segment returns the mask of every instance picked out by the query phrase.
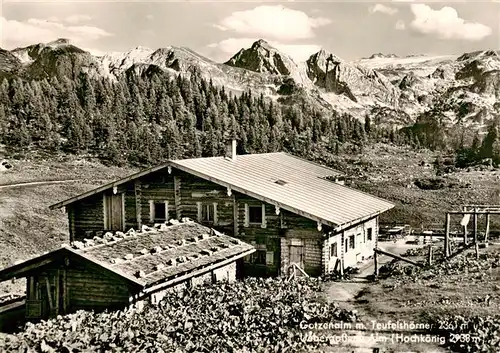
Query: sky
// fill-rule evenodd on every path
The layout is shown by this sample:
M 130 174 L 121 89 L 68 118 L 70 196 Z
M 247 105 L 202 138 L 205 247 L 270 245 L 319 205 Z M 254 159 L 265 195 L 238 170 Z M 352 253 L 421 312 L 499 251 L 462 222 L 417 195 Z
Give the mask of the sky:
M 420 54 L 437 55 L 458 54 L 477 50 L 500 49 L 500 0 L 479 1 L 465 0 L 453 2 L 398 0 L 378 2 L 344 1 L 305 1 L 291 0 L 282 2 L 260 1 L 233 2 L 220 0 L 162 1 L 145 1 L 57 0 L 45 1 L 3 0 L 0 10 L 0 47 L 7 49 L 48 42 L 60 38 L 67 38 L 76 45 L 98 55 L 112 51 L 126 51 L 139 46 L 154 49 L 170 46 L 182 46 L 187 47 L 218 62 L 224 62 L 242 48 L 247 48 L 258 39 L 264 39 L 278 49 L 288 54 L 296 61 L 302 61 L 322 48 L 346 60 L 354 60 L 369 56 L 374 53 L 392 53 L 400 56 Z

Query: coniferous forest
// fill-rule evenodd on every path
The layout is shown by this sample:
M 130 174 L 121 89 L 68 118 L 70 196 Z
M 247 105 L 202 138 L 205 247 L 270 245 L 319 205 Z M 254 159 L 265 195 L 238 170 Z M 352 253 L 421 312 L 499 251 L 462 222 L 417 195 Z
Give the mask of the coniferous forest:
M 233 137 L 237 137 L 239 153 L 255 153 L 285 151 L 312 159 L 328 161 L 329 156 L 347 148 L 354 153 L 359 152 L 368 141 L 383 141 L 401 142 L 402 135 L 393 130 L 374 127 L 369 118 L 362 122 L 349 116 L 323 112 L 314 108 L 304 101 L 287 106 L 248 92 L 236 96 L 202 78 L 199 72 L 193 71 L 189 77 L 178 76 L 174 78 L 158 72 L 143 76 L 125 75 L 118 81 L 111 81 L 105 78 L 93 79 L 82 73 L 75 81 L 67 78 L 25 81 L 19 78 L 4 79 L 0 86 L 0 143 L 17 152 L 42 151 L 53 153 L 59 152 L 97 156 L 105 162 L 120 165 L 150 165 L 169 159 L 223 155 L 226 141 Z

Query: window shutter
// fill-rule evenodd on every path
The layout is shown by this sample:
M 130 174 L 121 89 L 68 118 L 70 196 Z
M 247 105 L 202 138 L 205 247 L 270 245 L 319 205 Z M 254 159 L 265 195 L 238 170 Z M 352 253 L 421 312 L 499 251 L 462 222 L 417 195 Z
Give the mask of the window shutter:
M 262 204 L 262 221 L 261 228 L 266 228 L 267 226 L 266 215 L 266 211 L 265 204 Z
M 149 200 L 150 216 L 150 222 L 153 223 L 154 221 L 154 202 L 153 200 Z
M 248 227 L 249 225 L 249 205 L 247 204 L 245 204 L 244 227 Z
M 202 204 L 201 202 L 197 202 L 197 221 L 200 222 L 201 222 L 202 218 Z
M 214 202 L 213 205 L 213 212 L 214 212 L 213 216 L 213 220 L 214 224 L 217 224 L 218 222 L 218 216 L 217 203 Z
M 165 221 L 168 222 L 169 220 L 169 207 L 168 209 L 169 204 L 168 201 L 164 201 L 165 207 Z

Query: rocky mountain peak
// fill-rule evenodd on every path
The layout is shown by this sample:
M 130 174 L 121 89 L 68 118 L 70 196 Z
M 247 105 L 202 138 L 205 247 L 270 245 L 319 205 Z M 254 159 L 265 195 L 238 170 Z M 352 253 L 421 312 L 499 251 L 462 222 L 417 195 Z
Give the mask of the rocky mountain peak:
M 500 57 L 498 51 L 490 50 L 486 50 L 488 51 L 484 51 L 482 54 L 483 57 L 491 57 L 496 59 L 500 59 Z
M 321 67 L 325 72 L 327 61 L 330 69 L 334 67 L 330 65 L 335 65 L 339 64 L 344 63 L 344 60 L 343 60 L 339 57 L 331 53 L 326 51 L 322 48 L 321 50 L 314 54 L 310 56 L 308 60 L 305 62 L 309 65 L 307 66 L 315 65 Z
M 262 48 L 269 51 L 273 50 L 277 50 L 275 48 L 271 46 L 268 42 L 262 39 L 259 39 L 252 44 L 251 49 L 256 50 L 257 50 L 260 48 Z
M 247 49 L 242 49 L 229 60 L 225 64 L 230 66 L 237 67 L 261 73 L 266 73 L 276 75 L 289 75 L 296 70 L 296 66 L 297 66 L 289 56 L 279 51 L 263 39 L 260 39 L 253 43 L 251 47 Z
M 387 54 L 382 53 L 378 52 L 380 53 L 375 53 L 371 55 L 368 59 L 387 58 L 396 58 L 399 57 L 395 54 L 391 53 Z
M 114 80 L 124 75 L 135 74 L 146 77 L 155 74 L 171 77 L 178 75 L 189 75 L 195 70 L 206 78 L 236 94 L 250 89 L 289 104 L 305 99 L 316 105 L 362 118 L 376 107 L 384 107 L 383 111 L 392 113 L 378 115 L 381 121 L 398 122 L 397 116 L 416 117 L 430 109 L 434 109 L 437 102 L 447 102 L 440 108 L 451 116 L 460 112 L 460 118 L 471 120 L 482 111 L 496 111 L 493 106 L 500 97 L 500 51 L 486 50 L 457 55 L 425 56 L 421 55 L 401 57 L 390 54 L 377 53 L 368 58 L 353 62 L 347 61 L 323 49 L 310 56 L 306 62 L 295 63 L 290 57 L 262 39 L 256 41 L 250 46 L 239 51 L 225 64 L 214 62 L 187 48 L 170 46 L 157 49 L 151 49 L 140 46 L 125 52 L 117 52 L 95 56 L 73 45 L 66 38 L 59 38 L 51 42 L 37 44 L 12 50 L 0 50 L 0 78 L 17 76 L 33 79 L 53 77 L 66 77 L 77 79 L 80 73 L 84 72 L 93 77 L 107 77 Z M 462 103 L 470 106 L 465 115 Z M 408 123 L 407 118 L 402 118 L 399 123 Z
M 383 102 L 389 102 L 393 103 L 397 98 L 396 88 L 382 75 L 373 70 L 362 68 L 347 62 L 335 55 L 324 50 L 321 50 L 314 54 L 306 61 L 307 71 L 307 75 L 312 82 L 318 87 L 323 88 L 327 93 L 331 92 L 337 95 L 345 96 L 354 103 L 362 103 L 359 99 L 366 100 L 365 96 Z
M 46 44 L 46 46 L 56 46 L 65 45 L 69 45 L 71 44 L 69 39 L 65 38 L 59 38 Z

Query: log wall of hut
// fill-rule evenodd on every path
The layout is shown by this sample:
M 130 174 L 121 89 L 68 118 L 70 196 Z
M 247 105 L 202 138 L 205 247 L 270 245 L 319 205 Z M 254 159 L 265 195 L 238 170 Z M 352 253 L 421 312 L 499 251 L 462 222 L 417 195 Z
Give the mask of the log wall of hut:
M 234 229 L 233 195 L 228 195 L 227 188 L 214 183 L 186 173 L 178 172 L 173 172 L 177 178 L 179 186 L 179 205 L 181 217 L 187 217 L 199 223 L 216 229 L 229 235 L 233 235 Z
M 332 230 L 325 226 L 319 231 L 317 222 L 297 214 L 282 209 L 277 210 L 274 205 L 267 204 L 241 193 L 235 192 L 215 183 L 172 168 L 169 172 L 166 168 L 119 186 L 114 192 L 124 193 L 124 217 L 126 229 L 133 228 L 138 229 L 142 224 L 151 225 L 164 221 L 155 219 L 153 208 L 164 203 L 166 208 L 165 214 L 167 219 L 186 217 L 252 244 L 257 248 L 257 252 L 245 259 L 243 269 L 243 275 L 260 276 L 275 276 L 280 274 L 293 262 L 299 262 L 308 274 L 315 276 L 330 271 L 345 253 L 344 267 L 355 265 L 359 261 L 371 255 L 374 242 L 377 236 L 376 220 L 373 219 L 346 230 L 344 233 L 326 236 Z M 105 220 L 103 216 L 103 194 L 99 194 L 74 203 L 69 207 L 70 231 L 74 239 L 95 236 L 97 231 L 102 231 Z M 249 218 L 259 207 L 263 207 L 261 216 L 258 222 L 252 222 Z M 370 227 L 373 241 L 366 241 Z
M 61 314 L 74 312 L 79 309 L 101 311 L 108 309 L 120 309 L 129 305 L 129 297 L 134 294 L 134 290 L 128 285 L 122 277 L 107 272 L 98 266 L 88 262 L 79 262 L 71 260 L 67 265 L 57 262 L 52 263 L 38 269 L 27 278 L 26 317 L 33 320 L 51 317 Z
M 145 224 L 151 226 L 155 223 L 159 223 L 165 221 L 162 219 L 155 219 L 154 211 L 152 208 L 151 203 L 156 204 L 164 204 L 167 209 L 165 212 L 166 220 L 176 218 L 174 194 L 173 176 L 168 174 L 166 171 L 160 171 L 146 175 L 140 179 L 141 191 L 140 198 L 136 203 L 141 205 L 140 213 L 141 215 L 141 224 Z M 126 212 L 131 214 L 132 217 L 136 219 L 136 224 L 138 224 L 136 209 L 135 193 L 131 191 L 130 196 L 134 198 L 134 206 L 126 210 Z M 133 227 L 137 229 L 137 225 Z
M 103 194 L 100 193 L 74 203 L 68 207 L 68 217 L 70 228 L 70 240 L 77 240 L 85 238 L 92 238 L 97 231 L 103 231 L 104 227 L 103 195 Z
M 280 212 L 282 228 L 282 239 L 280 245 L 282 257 L 281 262 L 282 271 L 293 262 L 302 258 L 302 265 L 306 273 L 312 276 L 317 276 L 321 274 L 322 270 L 322 259 L 321 255 L 322 247 L 322 239 L 327 228 L 325 227 L 321 231 L 317 229 L 317 222 L 288 211 Z
M 317 223 L 304 217 L 285 210 L 276 210 L 275 206 L 264 203 L 248 196 L 236 193 L 238 234 L 236 236 L 244 241 L 253 244 L 258 251 L 245 259 L 244 268 L 245 275 L 258 276 L 276 276 L 283 272 L 291 263 L 290 252 L 295 251 L 291 262 L 298 262 L 308 274 L 315 276 L 321 274 L 321 257 L 323 233 L 317 230 Z M 261 223 L 252 222 L 249 218 L 249 210 L 254 207 L 264 207 Z

